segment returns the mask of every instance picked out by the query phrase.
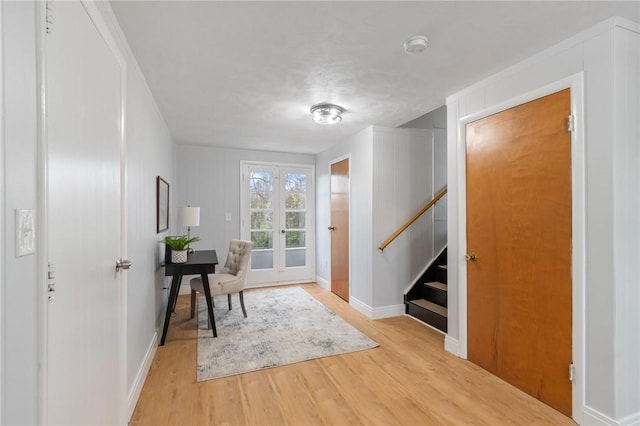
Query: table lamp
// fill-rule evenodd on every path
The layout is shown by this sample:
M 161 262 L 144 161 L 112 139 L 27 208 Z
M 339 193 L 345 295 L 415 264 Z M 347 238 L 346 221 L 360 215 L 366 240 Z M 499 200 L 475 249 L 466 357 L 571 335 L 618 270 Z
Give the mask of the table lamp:
M 200 218 L 200 207 L 186 206 L 188 207 L 181 207 L 178 212 L 178 225 L 184 227 L 188 227 L 188 239 L 191 239 L 190 234 L 190 228 L 193 226 L 199 226 Z M 188 253 L 193 253 L 193 249 L 191 249 L 189 244 Z

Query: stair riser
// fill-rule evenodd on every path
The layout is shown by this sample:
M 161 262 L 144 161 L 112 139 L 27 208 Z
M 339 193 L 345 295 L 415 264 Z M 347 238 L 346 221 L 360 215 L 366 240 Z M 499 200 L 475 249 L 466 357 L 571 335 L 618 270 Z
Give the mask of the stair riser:
M 406 306 L 406 313 L 446 333 L 447 331 L 447 319 L 428 310 L 422 308 L 418 306 L 408 303 Z
M 424 287 L 419 298 L 425 299 L 442 306 L 447 307 L 447 292 L 436 289 L 428 288 L 429 287 Z

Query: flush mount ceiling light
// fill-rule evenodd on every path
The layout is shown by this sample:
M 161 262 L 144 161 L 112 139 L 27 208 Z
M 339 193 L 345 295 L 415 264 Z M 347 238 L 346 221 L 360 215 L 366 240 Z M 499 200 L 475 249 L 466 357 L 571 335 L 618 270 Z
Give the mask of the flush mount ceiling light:
M 409 38 L 404 44 L 404 48 L 405 52 L 409 54 L 423 52 L 427 48 L 428 44 L 428 40 L 426 36 L 420 35 L 416 35 Z
M 339 123 L 342 119 L 342 114 L 345 110 L 341 107 L 337 105 L 331 104 L 319 104 L 311 107 L 310 111 L 313 119 L 315 123 L 320 124 L 334 124 Z

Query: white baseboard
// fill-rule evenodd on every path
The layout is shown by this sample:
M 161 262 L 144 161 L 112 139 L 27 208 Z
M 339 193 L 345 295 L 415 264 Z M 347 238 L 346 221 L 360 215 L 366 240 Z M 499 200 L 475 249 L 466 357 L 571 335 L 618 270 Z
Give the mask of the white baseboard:
M 354 297 L 350 295 L 349 300 L 350 306 L 362 313 L 369 318 L 374 320 L 404 315 L 405 306 L 404 304 L 396 305 L 392 305 L 381 307 L 373 308 Z
M 460 357 L 460 351 L 459 342 L 458 340 L 447 335 L 445 338 L 444 347 L 446 351 Z
M 329 291 L 331 290 L 330 286 L 330 282 L 322 277 L 316 276 L 315 282 L 320 285 L 325 289 Z
M 583 426 L 635 426 L 640 425 L 640 412 L 634 414 L 626 417 L 620 420 L 615 420 L 608 416 L 592 408 L 585 406 L 583 412 Z
M 156 354 L 158 342 L 158 333 L 155 332 L 149 345 L 142 364 L 139 369 L 131 389 L 128 396 L 128 421 L 130 421 L 141 393 L 143 386 Z

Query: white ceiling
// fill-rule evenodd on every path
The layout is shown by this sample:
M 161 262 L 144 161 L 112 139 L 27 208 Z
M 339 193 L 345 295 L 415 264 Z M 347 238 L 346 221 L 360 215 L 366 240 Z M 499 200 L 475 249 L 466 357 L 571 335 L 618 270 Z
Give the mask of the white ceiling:
M 617 15 L 640 23 L 640 2 L 539 1 L 535 2 L 509 1 L 336 2 L 320 1 L 284 2 L 208 1 L 112 1 L 112 6 L 176 143 L 207 145 L 301 153 L 317 153 L 370 125 L 399 126 L 444 104 L 446 96 L 577 33 L 611 16 Z M 336 103 L 347 109 L 342 123 L 335 125 L 316 125 L 310 118 L 309 107 L 320 102 Z M 429 47 L 423 54 L 404 54 L 403 42 L 416 33 L 429 37 Z

